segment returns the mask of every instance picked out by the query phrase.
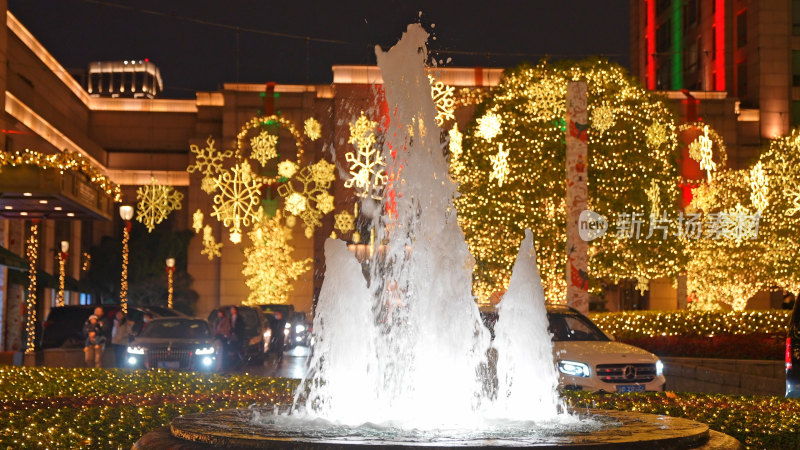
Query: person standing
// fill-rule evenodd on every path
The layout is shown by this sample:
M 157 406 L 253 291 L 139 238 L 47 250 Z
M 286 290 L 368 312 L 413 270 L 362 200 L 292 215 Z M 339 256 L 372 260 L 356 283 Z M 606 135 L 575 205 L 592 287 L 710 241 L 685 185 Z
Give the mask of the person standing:
M 85 356 L 85 360 L 87 367 L 94 367 L 98 368 L 102 367 L 102 357 L 105 345 L 105 337 L 98 333 L 97 328 L 90 328 L 88 332 L 88 336 L 86 340 L 84 350 Z
M 116 363 L 117 367 L 125 367 L 125 360 L 126 350 L 129 343 L 132 332 L 131 322 L 127 320 L 123 312 L 121 310 L 117 312 L 114 321 L 111 336 L 111 343 L 113 347 L 116 359 Z

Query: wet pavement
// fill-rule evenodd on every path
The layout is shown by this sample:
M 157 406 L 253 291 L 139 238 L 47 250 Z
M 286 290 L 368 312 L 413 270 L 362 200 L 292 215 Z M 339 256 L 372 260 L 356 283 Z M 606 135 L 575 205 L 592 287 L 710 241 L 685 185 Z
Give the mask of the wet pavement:
M 295 378 L 299 379 L 303 377 L 306 371 L 311 352 L 309 347 L 297 346 L 285 352 L 282 361 L 277 356 L 272 355 L 260 365 L 255 364 L 246 366 L 236 371 L 236 373 L 246 373 L 256 375 L 271 377 L 280 377 Z

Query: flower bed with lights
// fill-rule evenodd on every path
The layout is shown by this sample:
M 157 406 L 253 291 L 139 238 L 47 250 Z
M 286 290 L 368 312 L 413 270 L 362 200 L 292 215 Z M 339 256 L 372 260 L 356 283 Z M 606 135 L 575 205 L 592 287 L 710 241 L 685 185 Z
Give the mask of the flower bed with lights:
M 136 371 L 97 369 L 73 369 L 30 367 L 4 367 L 0 372 L 0 446 L 12 448 L 42 447 L 49 448 L 128 448 L 146 432 L 166 425 L 178 415 L 229 408 L 243 408 L 255 403 L 290 403 L 297 381 L 244 375 L 221 376 L 156 370 Z M 800 400 L 771 397 L 747 397 L 695 394 L 652 393 L 648 394 L 596 394 L 580 392 L 564 392 L 565 400 L 572 406 L 634 411 L 683 417 L 708 424 L 711 428 L 734 436 L 751 448 L 796 448 L 800 446 Z
M 646 349 L 660 356 L 669 356 L 715 358 L 781 360 L 784 356 L 786 334 L 791 312 L 782 310 L 733 311 L 729 312 L 680 310 L 682 311 L 637 311 L 591 314 L 591 318 L 602 330 L 615 336 L 617 340 Z

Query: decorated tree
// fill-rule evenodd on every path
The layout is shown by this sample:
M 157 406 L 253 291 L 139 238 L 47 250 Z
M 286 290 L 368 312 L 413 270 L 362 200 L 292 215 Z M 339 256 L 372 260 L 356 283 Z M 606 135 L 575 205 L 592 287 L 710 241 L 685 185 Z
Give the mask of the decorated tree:
M 252 305 L 274 303 L 286 303 L 292 288 L 292 282 L 310 268 L 311 259 L 295 260 L 292 255 L 295 248 L 288 243 L 292 236 L 291 229 L 283 225 L 280 209 L 273 218 L 260 211 L 252 230 L 247 233 L 253 245 L 244 250 L 245 258 L 242 272 L 251 291 L 247 299 L 243 304 Z
M 588 172 L 588 208 L 608 218 L 609 229 L 606 235 L 589 243 L 589 275 L 592 280 L 604 279 L 614 282 L 624 278 L 637 278 L 642 289 L 652 279 L 676 274 L 683 265 L 682 243 L 671 229 L 664 240 L 660 231 L 647 238 L 651 213 L 674 215 L 674 205 L 678 204 L 677 136 L 674 117 L 661 98 L 632 82 L 620 66 L 603 61 L 592 61 L 573 64 L 562 63 L 520 67 L 509 72 L 476 111 L 477 121 L 465 130 L 462 148 L 450 145 L 452 174 L 460 184 L 461 197 L 457 201 L 461 224 L 477 264 L 474 289 L 479 301 L 487 301 L 495 292 L 502 292 L 508 284 L 512 265 L 525 228 L 532 228 L 547 300 L 563 303 L 565 294 L 566 241 L 565 194 L 565 98 L 567 82 L 571 80 L 587 81 L 590 121 L 587 127 L 568 131 L 588 134 L 588 162 L 578 169 Z M 626 217 L 636 219 L 627 225 L 621 222 L 621 236 L 617 236 L 617 221 Z M 460 137 L 456 129 L 450 132 L 451 144 Z M 639 237 L 635 237 L 635 227 L 641 230 Z

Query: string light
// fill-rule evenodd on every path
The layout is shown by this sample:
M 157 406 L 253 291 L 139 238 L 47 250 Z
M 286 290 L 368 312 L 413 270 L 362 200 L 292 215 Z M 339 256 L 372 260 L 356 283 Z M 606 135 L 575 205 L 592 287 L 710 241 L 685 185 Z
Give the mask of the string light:
M 750 183 L 751 191 L 750 198 L 753 205 L 759 212 L 763 212 L 766 208 L 768 203 L 767 199 L 768 193 L 768 182 L 765 175 L 762 163 L 760 160 L 750 171 Z
M 29 263 L 29 282 L 27 299 L 26 304 L 26 353 L 33 353 L 35 349 L 36 325 L 37 299 L 37 266 L 38 262 L 39 230 L 39 220 L 33 220 L 30 227 L 30 233 L 26 245 L 26 253 Z
M 334 216 L 335 220 L 334 227 L 342 233 L 347 233 L 354 230 L 354 216 L 347 211 L 348 210 L 344 210 Z
M 66 269 L 65 267 L 68 256 L 67 250 L 69 245 L 67 241 L 62 241 L 61 246 L 61 250 L 58 254 L 59 270 L 59 287 L 57 292 L 56 301 L 56 306 L 64 306 L 65 303 L 64 298 L 65 285 Z
M 129 245 L 131 222 L 127 220 L 123 229 L 122 248 L 122 266 L 121 273 L 120 296 L 121 311 L 127 316 L 128 290 L 128 274 L 129 252 Z
M 241 165 L 241 161 L 244 157 L 244 151 L 247 137 L 255 133 L 260 136 L 265 132 L 263 127 L 278 127 L 289 132 L 295 142 L 296 148 L 296 158 L 294 158 L 297 162 L 301 161 L 304 154 L 304 150 L 303 146 L 305 141 L 303 135 L 298 131 L 293 122 L 283 117 L 276 115 L 268 116 L 257 116 L 244 123 L 237 135 L 235 154 L 236 159 Z M 264 185 L 273 185 L 281 181 L 281 175 L 277 176 L 259 176 L 260 182 Z M 250 152 L 249 157 L 258 160 L 263 167 L 265 162 L 272 158 L 263 159 L 259 159 L 259 153 Z M 251 150 L 255 150 L 252 146 Z
M 491 111 L 476 120 L 477 124 L 477 128 L 476 135 L 487 141 L 491 140 L 501 132 L 502 120 L 500 116 Z
M 136 220 L 143 224 L 147 228 L 148 232 L 152 232 L 156 225 L 165 220 L 172 211 L 181 209 L 182 205 L 183 194 L 174 189 L 173 186 L 159 185 L 156 179 L 151 177 L 151 185 L 142 186 L 137 189 L 137 211 Z
M 292 237 L 291 229 L 281 223 L 282 217 L 279 209 L 273 217 L 265 216 L 262 210 L 248 235 L 253 244 L 244 251 L 245 259 L 243 266 L 242 273 L 246 278 L 245 282 L 250 290 L 248 297 L 242 304 L 251 305 L 278 303 L 287 303 L 293 282 L 310 269 L 312 261 L 310 258 L 296 260 L 291 256 L 295 248 L 288 243 Z
M 168 280 L 168 291 L 167 308 L 173 308 L 174 284 L 175 258 L 168 258 L 166 261 L 166 269 Z
M 197 209 L 193 214 L 192 219 L 192 227 L 196 233 L 200 233 L 203 228 L 203 223 L 204 215 L 201 209 Z
M 490 156 L 491 166 L 492 164 L 492 170 L 489 176 L 489 181 L 496 179 L 499 187 L 502 187 L 504 181 L 509 173 L 509 168 L 507 158 L 509 154 L 509 150 L 503 151 L 503 143 L 499 143 L 498 154 Z

